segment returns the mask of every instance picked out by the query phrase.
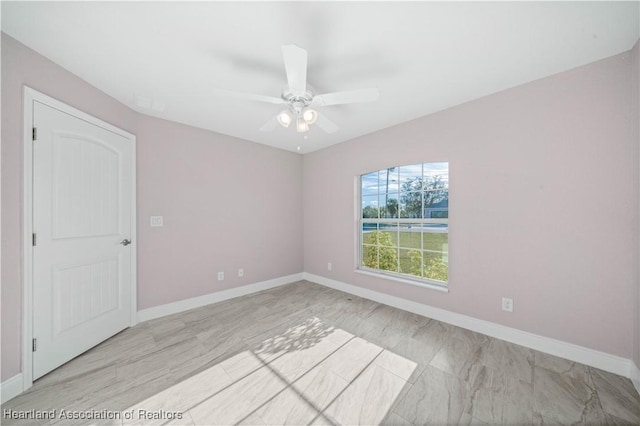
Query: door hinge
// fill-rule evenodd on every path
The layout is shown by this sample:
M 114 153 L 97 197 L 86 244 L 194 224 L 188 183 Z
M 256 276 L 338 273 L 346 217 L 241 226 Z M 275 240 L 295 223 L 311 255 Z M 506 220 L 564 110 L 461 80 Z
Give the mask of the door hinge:
M 36 239 L 36 235 L 34 232 L 32 235 L 32 246 L 36 246 L 37 238 Z
M 35 352 L 37 349 L 37 340 L 38 339 L 34 338 L 32 340 L 32 352 Z
M 38 128 L 34 127 L 32 129 L 32 141 L 36 141 L 37 137 L 37 129 Z

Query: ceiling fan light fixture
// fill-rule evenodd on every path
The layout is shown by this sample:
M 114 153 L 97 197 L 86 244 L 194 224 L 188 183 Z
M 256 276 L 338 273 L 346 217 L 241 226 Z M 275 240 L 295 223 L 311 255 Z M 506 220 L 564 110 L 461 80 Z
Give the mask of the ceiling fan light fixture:
M 304 120 L 305 119 L 301 117 L 297 119 L 296 128 L 298 133 L 303 133 L 308 131 L 309 129 L 309 124 Z
M 318 115 L 317 111 L 311 108 L 306 108 L 303 112 L 302 116 L 305 122 L 310 125 L 316 122 Z
M 320 117 L 320 113 L 314 108 L 322 108 L 326 106 L 350 104 L 354 103 L 376 101 L 379 97 L 379 90 L 374 88 L 325 93 L 317 95 L 313 89 L 307 85 L 307 71 L 308 63 L 306 50 L 295 45 L 283 45 L 282 50 L 287 80 L 287 85 L 281 92 L 279 97 L 233 92 L 218 89 L 217 92 L 236 98 L 257 101 L 281 106 L 282 110 L 261 127 L 259 131 L 272 131 L 277 128 L 277 123 L 286 128 L 291 127 L 294 121 L 297 132 L 303 134 L 309 131 L 311 126 L 315 124 L 323 131 L 330 134 L 338 131 L 339 127 L 325 116 Z M 303 139 L 307 139 L 306 134 Z
M 283 110 L 277 115 L 277 119 L 278 121 L 283 127 L 288 128 L 292 121 L 293 121 L 293 117 L 291 113 L 287 110 Z

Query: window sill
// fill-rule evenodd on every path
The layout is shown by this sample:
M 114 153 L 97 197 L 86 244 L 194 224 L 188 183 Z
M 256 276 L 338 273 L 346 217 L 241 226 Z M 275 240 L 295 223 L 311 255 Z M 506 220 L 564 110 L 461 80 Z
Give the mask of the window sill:
M 426 288 L 443 292 L 448 293 L 449 289 L 445 286 L 431 283 L 427 282 L 414 280 L 380 272 L 375 272 L 356 268 L 353 272 L 360 274 L 402 283 L 416 286 L 422 288 Z

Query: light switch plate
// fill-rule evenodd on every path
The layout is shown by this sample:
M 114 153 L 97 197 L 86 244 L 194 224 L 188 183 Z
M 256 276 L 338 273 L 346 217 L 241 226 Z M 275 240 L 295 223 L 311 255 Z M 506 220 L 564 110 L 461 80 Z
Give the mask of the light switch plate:
M 150 219 L 150 226 L 153 227 L 163 227 L 163 216 L 151 216 Z

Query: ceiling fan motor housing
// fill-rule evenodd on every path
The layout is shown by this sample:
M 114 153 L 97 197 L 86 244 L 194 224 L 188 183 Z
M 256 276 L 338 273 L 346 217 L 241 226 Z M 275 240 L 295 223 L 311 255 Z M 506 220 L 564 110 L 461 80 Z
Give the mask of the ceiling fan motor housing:
M 294 91 L 288 88 L 282 91 L 281 97 L 289 107 L 294 114 L 299 118 L 302 114 L 303 110 L 312 102 L 314 95 L 312 91 L 308 89 L 304 92 Z

